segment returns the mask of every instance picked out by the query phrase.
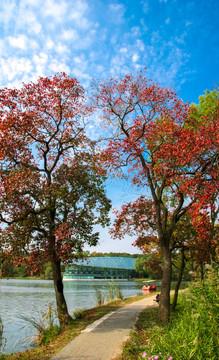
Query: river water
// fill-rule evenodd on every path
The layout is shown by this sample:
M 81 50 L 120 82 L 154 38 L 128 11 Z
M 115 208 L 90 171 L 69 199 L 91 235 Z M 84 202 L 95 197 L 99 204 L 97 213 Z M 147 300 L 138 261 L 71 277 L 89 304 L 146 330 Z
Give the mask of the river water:
M 22 319 L 22 316 L 29 317 L 33 317 L 38 321 L 41 317 L 42 312 L 47 312 L 49 304 L 56 308 L 53 282 L 48 280 L 34 280 L 2 279 L 0 282 L 0 315 L 3 325 L 3 342 L 1 351 L 4 353 L 18 352 L 23 351 L 31 347 L 30 341 L 35 332 L 33 327 L 27 322 Z M 70 281 L 64 282 L 64 291 L 70 315 L 76 309 L 81 308 L 88 309 L 97 305 L 96 292 L 94 288 L 94 283 L 99 286 L 106 292 L 107 282 L 103 281 L 93 281 Z M 124 297 L 127 297 L 143 293 L 141 291 L 142 283 L 131 281 L 118 281 Z

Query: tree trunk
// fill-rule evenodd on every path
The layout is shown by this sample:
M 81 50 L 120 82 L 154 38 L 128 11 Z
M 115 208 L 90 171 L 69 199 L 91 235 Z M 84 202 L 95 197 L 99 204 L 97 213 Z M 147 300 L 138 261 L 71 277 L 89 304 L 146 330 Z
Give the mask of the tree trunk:
M 58 316 L 59 321 L 61 326 L 64 327 L 69 324 L 72 320 L 72 319 L 68 312 L 66 301 L 64 296 L 63 287 L 63 283 L 61 273 L 61 266 L 60 261 L 52 261 L 52 267 L 53 275 L 54 287 L 55 291 L 57 308 Z
M 7 258 L 4 258 L 0 260 L 0 278 L 4 277 L 3 276 L 3 264 L 6 259 Z
M 168 323 L 169 319 L 170 311 L 170 294 L 171 280 L 172 270 L 171 257 L 171 253 L 168 246 L 164 246 L 162 247 L 163 257 L 163 275 L 161 289 L 161 295 L 159 305 L 158 316 L 158 320 L 162 321 L 164 323 Z
M 203 266 L 203 262 L 200 262 L 200 273 L 201 281 L 203 281 L 204 277 L 204 271 Z
M 176 283 L 174 297 L 173 302 L 171 308 L 174 312 L 177 303 L 178 293 L 182 279 L 183 274 L 185 266 L 185 259 L 184 250 L 182 247 L 181 252 L 181 262 L 178 278 Z

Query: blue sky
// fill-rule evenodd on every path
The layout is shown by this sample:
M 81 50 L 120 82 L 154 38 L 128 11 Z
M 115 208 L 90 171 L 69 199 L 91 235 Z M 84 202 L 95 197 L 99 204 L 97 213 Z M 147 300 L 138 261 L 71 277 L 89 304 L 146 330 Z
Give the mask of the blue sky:
M 22 82 L 34 81 L 40 76 L 47 76 L 63 70 L 71 76 L 77 77 L 86 88 L 93 78 L 101 79 L 119 75 L 130 71 L 135 72 L 147 66 L 149 77 L 165 86 L 173 87 L 184 101 L 198 102 L 198 96 L 204 93 L 205 89 L 213 89 L 219 82 L 218 66 L 219 62 L 219 28 L 218 24 L 219 6 L 219 1 L 205 0 L 71 0 L 9 0 L 0 2 L 0 87 L 20 87 Z M 103 232 L 101 245 L 95 250 L 106 251 L 125 251 L 136 252 L 135 248 L 131 247 L 131 241 L 126 239 L 122 241 L 109 240 L 107 233 Z M 116 183 L 108 187 L 113 202 L 116 206 L 126 198 L 128 194 L 134 198 L 126 184 L 118 191 Z

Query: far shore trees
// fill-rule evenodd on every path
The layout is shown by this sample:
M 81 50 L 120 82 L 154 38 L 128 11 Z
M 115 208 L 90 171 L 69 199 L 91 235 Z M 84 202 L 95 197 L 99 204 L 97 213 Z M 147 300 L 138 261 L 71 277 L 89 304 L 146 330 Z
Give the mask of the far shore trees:
M 102 119 L 108 132 L 106 136 L 106 146 L 100 155 L 100 159 L 110 171 L 119 176 L 122 168 L 128 167 L 125 173 L 131 180 L 133 185 L 139 187 L 142 193 L 152 201 L 155 221 L 155 233 L 157 237 L 163 260 L 163 274 L 161 291 L 162 295 L 159 306 L 158 319 L 168 323 L 170 310 L 171 260 L 171 240 L 174 229 L 181 218 L 189 211 L 193 214 L 194 221 L 198 221 L 199 212 L 208 212 L 208 208 L 213 202 L 218 186 L 217 180 L 218 140 L 217 136 L 219 107 L 217 98 L 216 107 L 206 115 L 201 114 L 198 109 L 191 109 L 189 105 L 180 100 L 172 90 L 163 87 L 146 78 L 144 72 L 137 75 L 127 75 L 123 77 L 95 83 L 94 95 L 97 107 L 102 110 Z M 144 216 L 138 221 L 148 221 L 150 216 L 146 206 Z
M 85 130 L 88 116 L 92 113 L 92 109 L 86 105 L 84 90 L 77 80 L 62 73 L 49 78 L 39 78 L 38 82 L 25 85 L 19 90 L 5 89 L 0 90 L 0 198 L 0 218 L 1 226 L 0 241 L 4 252 L 9 252 L 17 264 L 26 262 L 27 268 L 32 272 L 42 267 L 44 263 L 51 263 L 59 320 L 61 325 L 66 325 L 71 319 L 64 296 L 61 272 L 61 262 L 66 263 L 73 260 L 82 253 L 84 243 L 96 245 L 99 235 L 92 227 L 97 224 L 104 226 L 108 224 L 108 215 L 111 205 L 109 200 L 106 196 L 104 186 L 104 175 L 95 162 L 95 145 L 87 136 Z

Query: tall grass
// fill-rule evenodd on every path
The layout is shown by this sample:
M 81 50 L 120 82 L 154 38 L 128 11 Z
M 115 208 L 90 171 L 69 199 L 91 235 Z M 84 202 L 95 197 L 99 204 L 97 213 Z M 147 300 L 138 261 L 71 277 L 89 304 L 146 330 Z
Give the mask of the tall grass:
M 3 328 L 2 320 L 0 316 L 0 349 L 1 351 L 2 342 Z
M 118 283 L 114 283 L 114 286 L 115 298 L 118 299 L 122 300 L 124 298 L 122 292 L 120 285 Z
M 0 360 L 4 360 L 5 359 L 5 355 L 3 355 L 4 350 L 7 343 L 7 342 L 3 335 L 3 325 L 1 317 L 0 318 Z
M 219 316 L 218 307 L 219 303 L 217 269 L 209 271 L 205 281 L 193 283 L 187 293 L 182 293 L 179 298 L 179 304 L 176 311 L 171 315 L 170 324 L 164 325 L 155 323 L 155 316 L 151 319 L 147 317 L 149 313 L 145 313 L 142 323 L 140 331 L 133 334 L 132 341 L 128 343 L 122 359 L 126 360 L 130 359 L 142 359 L 142 358 L 154 360 L 161 359 L 185 360 L 189 359 L 200 360 L 214 360 L 219 359 L 219 342 L 218 338 L 219 328 Z M 132 357 L 134 353 L 137 357 Z
M 102 305 L 104 302 L 104 297 L 102 288 L 96 284 L 93 284 L 93 289 L 94 287 L 96 297 L 97 303 L 98 306 Z
M 36 335 L 33 342 L 34 343 L 38 345 L 41 344 L 45 344 L 57 336 L 61 330 L 59 325 L 57 323 L 57 318 L 56 311 L 53 309 L 52 304 L 48 304 L 48 309 L 46 312 L 42 312 L 40 317 L 37 319 L 33 317 L 30 317 L 20 316 L 21 319 L 25 321 L 28 325 L 33 327 L 36 331 Z
M 3 325 L 1 317 L 0 318 L 0 360 L 1 358 L 1 354 L 3 346 Z
M 121 289 L 118 283 L 115 283 L 112 281 L 103 286 L 98 286 L 97 284 L 93 284 L 93 287 L 95 291 L 97 302 L 98 305 L 101 305 L 105 303 L 106 302 L 116 299 L 123 299 L 123 297 Z

